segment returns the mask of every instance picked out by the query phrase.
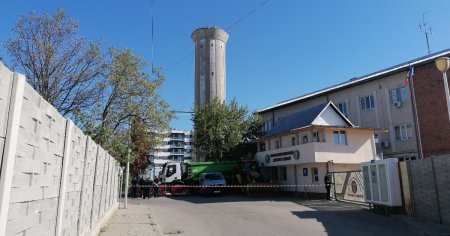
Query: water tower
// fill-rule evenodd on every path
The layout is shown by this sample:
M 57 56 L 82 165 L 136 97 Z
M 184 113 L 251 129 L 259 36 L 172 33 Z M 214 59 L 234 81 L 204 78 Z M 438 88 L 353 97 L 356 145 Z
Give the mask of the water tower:
M 206 27 L 204 28 L 200 28 L 194 31 L 191 36 L 195 44 L 195 106 L 201 106 L 208 103 L 216 97 L 223 101 L 226 99 L 226 44 L 230 35 L 224 30 L 217 27 Z

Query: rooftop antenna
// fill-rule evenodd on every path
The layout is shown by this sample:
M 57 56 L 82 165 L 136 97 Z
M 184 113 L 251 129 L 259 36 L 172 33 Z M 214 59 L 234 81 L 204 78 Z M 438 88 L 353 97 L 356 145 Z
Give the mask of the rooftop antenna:
M 427 46 L 428 52 L 428 54 L 431 54 L 431 52 L 429 44 L 429 35 L 433 34 L 432 33 L 431 30 L 431 26 L 429 26 L 429 23 L 431 22 L 426 22 L 425 19 L 425 13 L 422 14 L 423 18 L 423 21 L 419 26 L 420 31 L 425 34 Z

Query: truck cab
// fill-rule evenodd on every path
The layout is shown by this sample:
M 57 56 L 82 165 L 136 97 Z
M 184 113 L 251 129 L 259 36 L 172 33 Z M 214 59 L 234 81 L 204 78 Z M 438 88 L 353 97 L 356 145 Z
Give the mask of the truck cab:
M 163 167 L 161 175 L 162 183 L 166 183 L 168 184 L 176 182 L 182 181 L 182 168 L 181 163 L 173 162 L 167 162 L 167 163 L 163 165 Z

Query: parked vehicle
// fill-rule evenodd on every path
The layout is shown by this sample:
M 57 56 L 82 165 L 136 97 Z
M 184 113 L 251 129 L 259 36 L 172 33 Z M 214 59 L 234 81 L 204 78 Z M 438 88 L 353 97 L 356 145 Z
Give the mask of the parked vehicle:
M 226 191 L 225 186 L 226 188 L 226 181 L 222 173 L 220 172 L 207 172 L 201 174 L 199 179 L 200 185 L 200 192 L 206 194 L 224 194 Z
M 195 193 L 208 187 L 202 187 L 205 182 L 208 173 L 220 173 L 223 177 L 224 184 L 228 183 L 232 185 L 243 185 L 255 183 L 262 183 L 263 178 L 259 173 L 258 164 L 254 161 L 234 161 L 212 162 L 168 162 L 164 165 L 160 176 L 163 184 L 167 187 L 166 191 L 175 194 Z M 243 190 L 235 188 L 234 190 L 238 191 Z M 210 179 L 205 183 L 209 183 Z

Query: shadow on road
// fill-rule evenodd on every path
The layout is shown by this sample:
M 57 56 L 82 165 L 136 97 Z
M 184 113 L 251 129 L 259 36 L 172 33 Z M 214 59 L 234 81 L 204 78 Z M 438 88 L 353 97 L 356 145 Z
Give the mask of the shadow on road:
M 299 201 L 299 199 L 294 197 L 280 195 L 276 196 L 272 196 L 250 197 L 245 196 L 236 194 L 228 194 L 226 195 L 194 195 L 180 196 L 182 195 L 176 196 L 165 196 L 168 198 L 176 200 L 189 202 L 195 204 L 221 203 L 226 202 L 234 202 L 267 201 L 293 201 L 291 202 Z
M 415 232 L 407 228 L 403 225 L 399 225 L 399 222 L 388 218 L 386 216 L 370 213 L 367 207 L 343 202 L 323 201 L 307 201 L 302 201 L 296 203 L 311 208 L 311 211 L 291 211 L 292 214 L 302 219 L 314 219 L 321 223 L 326 230 L 328 235 L 359 235 L 362 233 L 365 235 L 381 235 L 385 236 L 390 235 L 417 235 Z

